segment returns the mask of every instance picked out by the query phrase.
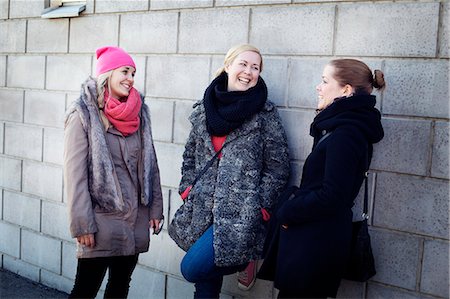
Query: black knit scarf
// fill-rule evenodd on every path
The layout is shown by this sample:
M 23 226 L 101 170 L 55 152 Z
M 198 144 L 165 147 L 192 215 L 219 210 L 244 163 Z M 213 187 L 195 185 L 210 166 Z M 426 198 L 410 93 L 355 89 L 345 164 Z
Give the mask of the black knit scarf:
M 267 88 L 264 81 L 260 76 L 256 85 L 246 91 L 227 91 L 228 77 L 227 73 L 224 72 L 213 80 L 206 90 L 204 96 L 204 105 L 206 113 L 207 131 L 213 136 L 223 136 L 227 135 L 232 131 L 240 126 L 263 108 L 267 98 Z

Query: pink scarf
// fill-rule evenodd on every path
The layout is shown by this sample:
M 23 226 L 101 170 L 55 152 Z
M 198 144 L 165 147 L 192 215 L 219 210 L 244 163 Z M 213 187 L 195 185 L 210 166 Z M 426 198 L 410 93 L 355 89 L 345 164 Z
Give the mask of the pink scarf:
M 104 112 L 107 118 L 113 126 L 125 136 L 131 135 L 138 130 L 140 123 L 139 113 L 142 103 L 141 98 L 139 92 L 135 88 L 131 88 L 128 96 L 126 101 L 124 102 L 119 101 L 119 100 L 109 96 L 108 90 L 105 90 L 105 103 Z

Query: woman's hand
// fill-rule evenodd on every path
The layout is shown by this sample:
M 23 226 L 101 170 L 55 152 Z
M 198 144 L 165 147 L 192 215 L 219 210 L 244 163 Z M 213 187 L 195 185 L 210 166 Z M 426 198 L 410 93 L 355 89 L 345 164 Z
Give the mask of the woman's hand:
M 77 237 L 77 241 L 82 245 L 92 248 L 95 246 L 95 241 L 94 234 L 85 234 L 87 235 L 82 235 Z
M 164 218 L 162 219 L 150 219 L 149 224 L 150 222 L 150 226 L 153 230 L 153 234 L 158 235 L 160 232 L 162 228 L 163 222 L 162 222 Z

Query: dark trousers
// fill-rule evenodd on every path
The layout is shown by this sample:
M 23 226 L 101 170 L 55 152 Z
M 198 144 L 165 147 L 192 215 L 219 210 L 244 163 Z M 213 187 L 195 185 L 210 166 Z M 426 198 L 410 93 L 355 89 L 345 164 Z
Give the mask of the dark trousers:
M 104 296 L 104 298 L 127 298 L 131 276 L 136 266 L 138 258 L 138 255 L 132 255 L 130 256 L 100 257 L 96 258 L 82 258 L 78 259 L 77 273 L 76 274 L 75 283 L 69 298 L 95 298 L 101 285 L 107 269 L 109 270 L 108 280 Z

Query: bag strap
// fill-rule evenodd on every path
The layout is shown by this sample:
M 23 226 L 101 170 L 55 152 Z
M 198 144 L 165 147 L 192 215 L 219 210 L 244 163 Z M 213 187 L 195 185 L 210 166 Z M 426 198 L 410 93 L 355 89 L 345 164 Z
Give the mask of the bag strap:
M 197 175 L 191 185 L 193 187 L 197 182 L 206 172 L 212 165 L 216 159 L 220 154 L 223 148 L 224 148 L 226 144 L 225 142 L 222 146 L 216 153 L 206 164 L 203 168 Z
M 364 176 L 364 184 L 365 188 L 364 193 L 363 210 L 362 217 L 365 221 L 366 220 L 369 218 L 368 211 L 368 177 L 369 171 L 368 173 L 369 168 L 369 164 L 368 151 L 369 150 L 368 145 L 366 145 L 365 158 L 366 164 Z
M 328 137 L 330 136 L 333 131 L 330 131 L 328 132 L 320 138 L 315 147 L 316 147 Z

